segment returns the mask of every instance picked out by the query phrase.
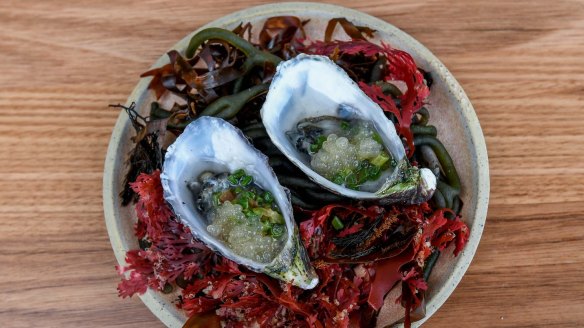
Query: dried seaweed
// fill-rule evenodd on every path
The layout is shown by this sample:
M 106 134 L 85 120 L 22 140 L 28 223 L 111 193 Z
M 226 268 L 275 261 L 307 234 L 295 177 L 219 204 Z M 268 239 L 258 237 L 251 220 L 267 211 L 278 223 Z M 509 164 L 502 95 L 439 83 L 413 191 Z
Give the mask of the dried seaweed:
M 372 38 L 375 30 L 365 26 L 358 26 L 349 21 L 343 17 L 331 19 L 328 23 L 325 31 L 324 42 L 328 42 L 333 41 L 332 38 L 335 29 L 337 25 L 340 25 L 346 34 L 354 40 L 366 40 L 366 38 Z
M 264 50 L 272 53 L 284 59 L 289 59 L 298 54 L 296 49 L 300 44 L 299 40 L 306 39 L 306 34 L 303 27 L 310 21 L 307 20 L 303 21 L 294 16 L 278 16 L 276 17 L 270 17 L 264 24 L 259 34 L 259 47 Z
M 109 105 L 111 107 L 124 109 L 128 115 L 133 126 L 136 132 L 136 136 L 132 140 L 137 143 L 130 153 L 126 163 L 129 169 L 125 176 L 123 184 L 123 188 L 120 194 L 123 207 L 138 200 L 138 196 L 130 186 L 130 183 L 134 182 L 141 173 L 150 173 L 156 170 L 161 170 L 163 162 L 164 155 L 159 143 L 159 131 L 153 131 L 143 134 L 149 124 L 149 119 L 140 115 L 135 109 L 135 102 L 128 107 L 121 105 Z

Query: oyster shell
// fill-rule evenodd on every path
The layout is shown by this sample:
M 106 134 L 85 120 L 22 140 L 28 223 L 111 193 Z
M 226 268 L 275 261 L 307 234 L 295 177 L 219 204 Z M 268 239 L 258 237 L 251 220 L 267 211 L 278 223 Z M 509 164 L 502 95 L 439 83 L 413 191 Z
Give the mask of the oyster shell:
M 284 154 L 310 178 L 325 188 L 339 194 L 350 198 L 374 201 L 384 204 L 395 203 L 419 203 L 425 201 L 431 197 L 436 187 L 436 177 L 430 170 L 417 168 L 410 165 L 401 140 L 397 134 L 393 124 L 384 114 L 382 109 L 360 90 L 356 83 L 338 66 L 327 57 L 301 54 L 293 59 L 280 64 L 273 79 L 265 102 L 261 110 L 262 120 L 273 143 Z M 293 136 L 309 123 L 317 124 L 328 118 L 334 118 L 347 121 L 359 121 L 370 122 L 374 129 L 378 134 L 385 149 L 391 155 L 394 165 L 382 173 L 376 180 L 364 184 L 360 190 L 354 190 L 333 182 L 316 172 L 311 165 L 311 157 L 298 146 L 300 142 Z M 319 126 L 324 130 L 331 127 Z
M 240 131 L 222 119 L 210 117 L 201 117 L 188 125 L 186 129 L 168 149 L 161 176 L 165 200 L 171 205 L 176 216 L 189 227 L 195 237 L 204 242 L 208 247 L 224 256 L 257 272 L 262 272 L 305 289 L 313 288 L 318 282 L 318 278 L 310 263 L 299 237 L 298 229 L 293 218 L 293 214 L 288 190 L 280 185 L 265 156 L 254 148 Z M 205 184 L 198 183 L 200 177 L 208 176 L 208 172 L 215 174 L 234 172 L 239 169 L 243 169 L 254 178 L 255 183 L 264 190 L 271 193 L 284 219 L 286 228 L 285 240 L 280 251 L 270 263 L 262 263 L 239 255 L 229 248 L 226 243 L 210 234 L 207 230 L 209 219 L 197 205 L 198 193 Z

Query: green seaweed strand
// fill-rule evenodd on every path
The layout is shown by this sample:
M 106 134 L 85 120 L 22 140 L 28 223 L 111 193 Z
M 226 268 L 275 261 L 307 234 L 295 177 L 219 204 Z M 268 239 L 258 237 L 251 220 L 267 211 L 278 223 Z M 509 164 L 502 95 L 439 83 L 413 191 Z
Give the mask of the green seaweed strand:
M 459 193 L 461 188 L 460 181 L 459 177 L 451 157 L 447 151 L 442 143 L 435 137 L 428 135 L 418 135 L 414 137 L 414 144 L 417 146 L 427 145 L 432 148 L 436 155 L 440 163 L 449 186 Z
M 429 112 L 427 108 L 423 107 L 415 113 L 418 115 L 420 115 L 420 117 L 417 123 L 415 124 L 422 126 L 424 126 L 428 124 L 429 118 Z
M 417 133 L 414 138 L 414 143 L 417 147 L 425 145 L 429 146 L 435 154 L 443 170 L 446 181 L 437 181 L 437 189 L 434 194 L 433 199 L 437 207 L 442 208 L 451 208 L 456 214 L 459 210 L 461 205 L 459 197 L 461 186 L 459 177 L 451 157 L 441 142 L 434 135 L 428 134 L 421 134 Z M 424 278 L 427 282 L 434 267 L 437 262 L 441 252 L 436 249 L 426 260 L 424 268 Z M 422 119 L 420 125 L 427 123 L 427 117 L 422 112 Z
M 260 84 L 235 94 L 227 96 L 224 96 L 216 100 L 208 106 L 201 112 L 200 116 L 213 116 L 225 119 L 231 119 L 240 111 L 247 102 L 268 90 L 268 84 Z
M 428 135 L 436 137 L 437 135 L 437 130 L 435 126 L 429 125 L 411 125 L 410 129 L 414 135 Z
M 199 47 L 206 41 L 216 39 L 224 41 L 244 53 L 247 58 L 243 66 L 244 68 L 244 75 L 254 67 L 259 66 L 263 66 L 267 63 L 272 63 L 274 67 L 282 61 L 282 59 L 272 54 L 261 50 L 257 48 L 252 44 L 238 36 L 233 32 L 219 28 L 207 28 L 194 35 L 191 39 L 185 53 L 188 58 L 192 58 Z

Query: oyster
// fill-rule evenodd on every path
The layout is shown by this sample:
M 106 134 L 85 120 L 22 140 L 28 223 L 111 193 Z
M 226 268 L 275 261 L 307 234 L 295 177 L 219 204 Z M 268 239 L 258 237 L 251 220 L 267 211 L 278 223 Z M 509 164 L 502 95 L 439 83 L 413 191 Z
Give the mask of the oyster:
M 201 117 L 188 125 L 186 129 L 168 149 L 161 176 L 165 199 L 171 205 L 176 216 L 189 227 L 195 237 L 204 242 L 208 247 L 224 256 L 257 272 L 262 272 L 272 277 L 288 282 L 305 289 L 312 289 L 318 282 L 318 278 L 309 260 L 299 237 L 299 233 L 294 219 L 288 190 L 280 185 L 265 156 L 254 148 L 240 131 L 222 119 L 210 117 Z M 248 186 L 253 178 L 253 190 L 260 192 L 268 192 L 274 209 L 280 216 L 274 215 L 281 224 L 277 242 L 262 246 L 257 246 L 261 241 L 247 239 L 249 247 L 257 247 L 254 254 L 245 249 L 234 249 L 235 244 L 220 236 L 225 225 L 219 221 L 221 211 L 229 217 L 242 209 L 228 201 L 213 209 L 209 199 L 218 192 L 224 191 L 229 183 L 224 179 L 236 176 L 241 185 Z M 243 240 L 246 231 L 238 231 L 239 237 L 231 241 Z M 263 250 L 273 255 L 261 254 Z M 239 190 L 250 191 L 239 186 Z M 239 230 L 245 226 L 234 227 Z M 254 228 L 250 225 L 244 228 Z
M 397 134 L 393 124 L 384 114 L 381 108 L 362 92 L 354 81 L 339 67 L 327 57 L 301 54 L 293 59 L 280 64 L 273 79 L 265 102 L 261 110 L 262 120 L 273 143 L 284 154 L 310 178 L 325 188 L 339 194 L 350 198 L 374 201 L 384 204 L 397 203 L 420 203 L 430 198 L 436 187 L 436 176 L 429 170 L 411 166 L 407 158 L 402 142 Z M 370 159 L 360 151 L 363 145 L 372 146 L 372 140 L 377 141 L 380 147 Z M 353 185 L 345 179 L 368 171 L 371 167 L 373 172 Z M 341 136 L 342 132 L 347 126 L 351 129 L 357 128 L 362 130 Z M 330 170 L 343 161 L 350 162 L 336 171 Z M 329 157 L 318 156 L 322 148 L 330 152 Z M 364 140 L 359 133 L 369 135 Z M 341 179 L 337 181 L 340 172 L 347 172 L 340 175 Z M 375 172 L 377 163 L 380 172 Z

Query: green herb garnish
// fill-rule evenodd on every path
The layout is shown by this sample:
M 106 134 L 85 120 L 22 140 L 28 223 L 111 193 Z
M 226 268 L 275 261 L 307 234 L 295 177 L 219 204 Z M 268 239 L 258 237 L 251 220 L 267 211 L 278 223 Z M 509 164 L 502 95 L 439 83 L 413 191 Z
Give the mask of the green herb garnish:
M 271 235 L 272 224 L 268 221 L 261 221 L 262 227 L 262 233 L 265 235 Z
M 284 225 L 280 224 L 274 224 L 271 228 L 271 233 L 272 237 L 277 239 L 281 237 L 284 233 L 286 230 Z
M 238 169 L 233 173 L 228 176 L 227 180 L 233 185 L 238 185 L 244 176 L 247 176 L 245 171 L 242 169 Z
M 381 154 L 377 156 L 372 160 L 371 159 L 371 164 L 375 165 L 373 166 L 381 167 L 387 162 L 390 160 L 390 156 L 387 153 L 383 152 Z
M 255 179 L 240 168 L 227 177 L 228 181 L 232 186 L 224 192 L 217 192 L 212 195 L 214 204 L 221 205 L 222 194 L 230 193 L 229 199 L 232 203 L 240 205 L 243 213 L 249 223 L 260 221 L 262 234 L 276 238 L 280 238 L 284 234 L 286 230 L 284 218 L 277 207 L 274 204 L 274 196 L 268 191 L 263 191 L 253 184 Z M 236 224 L 246 224 L 242 221 L 237 221 Z
M 268 204 L 272 204 L 274 200 L 273 195 L 268 191 L 267 191 L 263 193 L 262 197 L 264 201 Z
M 244 176 L 240 178 L 239 182 L 242 186 L 246 186 L 252 183 L 253 181 L 253 177 L 249 175 L 244 175 Z
M 381 137 L 379 133 L 375 132 L 374 131 L 372 138 L 373 140 L 382 145 L 383 145 L 383 142 Z
M 217 206 L 221 204 L 220 198 L 221 194 L 221 192 L 217 192 L 213 193 L 212 197 L 213 203 L 216 207 Z
M 233 175 L 229 175 L 231 176 L 228 176 L 227 180 L 233 185 L 237 185 L 239 183 L 239 179 Z
M 311 144 L 310 147 L 310 151 L 313 153 L 315 153 L 319 151 L 322 147 L 324 143 L 327 139 L 327 137 L 323 135 L 320 135 L 315 141 L 315 143 Z
M 334 216 L 332 222 L 331 222 L 334 229 L 336 230 L 340 230 L 344 228 L 344 225 L 340 219 L 336 216 Z

